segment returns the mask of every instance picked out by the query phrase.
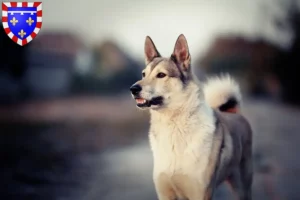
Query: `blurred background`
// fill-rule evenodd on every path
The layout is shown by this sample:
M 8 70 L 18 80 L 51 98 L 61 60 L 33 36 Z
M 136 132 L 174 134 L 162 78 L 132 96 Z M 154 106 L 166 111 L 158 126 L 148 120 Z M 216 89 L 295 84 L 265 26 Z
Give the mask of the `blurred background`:
M 119 0 L 101 1 L 91 0 L 86 1 L 72 0 L 43 0 L 43 23 L 41 31 L 33 41 L 24 47 L 19 46 L 9 39 L 2 27 L 0 41 L 0 159 L 0 199 L 7 200 L 33 199 L 86 200 L 127 200 L 138 199 L 151 200 L 156 199 L 152 181 L 152 156 L 147 142 L 148 114 L 137 110 L 128 90 L 131 85 L 141 77 L 141 70 L 144 66 L 143 48 L 146 35 L 151 36 L 161 54 L 165 56 L 171 55 L 176 40 L 181 32 L 186 36 L 189 44 L 194 69 L 199 79 L 204 80 L 205 76 L 228 72 L 240 82 L 244 93 L 244 104 L 243 113 L 249 119 L 254 131 L 254 157 L 255 171 L 253 189 L 253 199 L 262 200 L 299 200 L 300 158 L 298 154 L 300 138 L 299 126 L 300 120 L 300 103 L 299 74 L 295 71 L 300 65 L 300 1 L 292 0 L 243 0 L 213 1 L 137 0 L 125 1 Z M 233 199 L 226 185 L 222 185 L 217 191 L 215 200 Z

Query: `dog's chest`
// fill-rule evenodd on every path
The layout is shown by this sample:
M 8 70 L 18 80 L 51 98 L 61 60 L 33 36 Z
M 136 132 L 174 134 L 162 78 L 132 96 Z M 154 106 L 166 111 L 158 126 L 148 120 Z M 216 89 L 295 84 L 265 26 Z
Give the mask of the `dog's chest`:
M 158 174 L 163 173 L 171 175 L 174 174 L 181 174 L 196 173 L 196 171 L 203 171 L 203 166 L 205 166 L 208 161 L 210 148 L 211 146 L 210 138 L 206 137 L 205 130 L 201 130 L 201 127 L 197 127 L 196 125 L 191 126 L 187 124 L 159 123 L 155 123 L 157 124 L 151 126 L 149 137 L 154 159 L 154 174 Z

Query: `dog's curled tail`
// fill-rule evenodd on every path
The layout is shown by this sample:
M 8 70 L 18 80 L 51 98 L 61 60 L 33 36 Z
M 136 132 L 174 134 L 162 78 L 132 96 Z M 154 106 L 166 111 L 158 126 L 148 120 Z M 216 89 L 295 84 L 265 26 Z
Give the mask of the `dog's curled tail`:
M 208 79 L 203 88 L 205 99 L 209 106 L 222 112 L 240 113 L 240 106 L 242 98 L 241 91 L 240 93 L 240 88 L 236 81 L 232 79 L 228 74 L 220 76 L 213 77 Z

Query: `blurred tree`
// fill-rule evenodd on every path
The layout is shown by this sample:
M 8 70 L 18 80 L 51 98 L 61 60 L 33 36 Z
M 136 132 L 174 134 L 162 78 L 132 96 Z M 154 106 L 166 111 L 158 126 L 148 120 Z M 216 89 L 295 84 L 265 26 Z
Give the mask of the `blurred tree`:
M 300 65 L 300 17 L 299 2 L 295 1 L 285 1 L 287 2 L 282 2 L 282 6 L 286 7 L 287 14 L 286 18 L 273 20 L 278 29 L 291 29 L 293 34 L 293 41 L 289 50 L 282 53 L 278 58 L 277 63 L 274 67 L 274 70 L 278 77 L 280 81 L 282 86 L 283 100 L 289 103 L 300 104 L 300 91 L 297 87 L 299 83 L 299 74 L 297 69 Z

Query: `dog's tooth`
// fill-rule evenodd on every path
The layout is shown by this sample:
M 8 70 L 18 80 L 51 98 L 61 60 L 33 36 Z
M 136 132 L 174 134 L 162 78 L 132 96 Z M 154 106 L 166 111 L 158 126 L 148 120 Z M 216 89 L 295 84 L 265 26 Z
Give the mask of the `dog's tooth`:
M 146 100 L 144 99 L 136 99 L 136 101 L 139 105 L 140 104 L 146 103 Z

